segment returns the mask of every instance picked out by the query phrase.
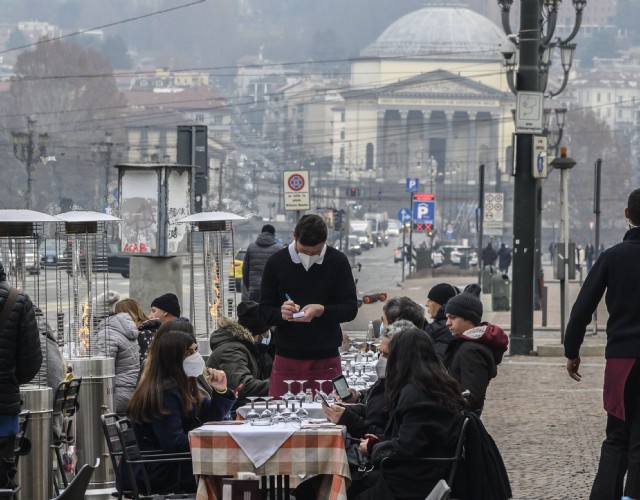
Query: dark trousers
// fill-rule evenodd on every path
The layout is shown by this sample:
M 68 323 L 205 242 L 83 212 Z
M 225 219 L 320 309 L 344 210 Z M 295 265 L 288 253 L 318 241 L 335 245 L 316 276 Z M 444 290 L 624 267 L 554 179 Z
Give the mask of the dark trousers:
M 624 495 L 634 498 L 640 498 L 640 367 L 637 360 L 625 384 L 625 422 L 608 414 L 606 430 L 606 438 L 602 445 L 598 471 L 592 488 L 590 500 L 619 500 L 623 495 L 623 483 L 624 485 Z M 625 471 L 627 475 L 626 483 L 624 483 Z
M 15 477 L 17 472 L 14 461 L 15 451 L 15 436 L 9 436 L 5 437 L 0 437 L 0 489 L 12 489 L 16 487 Z

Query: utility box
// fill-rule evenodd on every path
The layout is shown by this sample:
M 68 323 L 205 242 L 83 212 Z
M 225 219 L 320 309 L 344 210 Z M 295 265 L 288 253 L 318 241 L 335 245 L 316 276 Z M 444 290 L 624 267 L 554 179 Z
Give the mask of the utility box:
M 571 242 L 569 243 L 568 262 L 568 272 L 569 276 L 564 276 L 565 270 L 564 264 L 565 254 L 565 243 L 554 243 L 553 264 L 553 275 L 554 279 L 567 279 L 572 280 L 576 278 L 576 268 L 575 247 L 575 243 Z
M 423 269 L 427 269 L 430 267 L 431 259 L 431 250 L 424 248 L 416 248 L 416 270 L 418 271 Z
M 507 274 L 497 273 L 491 277 L 491 285 L 492 307 L 492 311 L 506 311 L 510 310 L 510 282 Z
M 494 267 L 490 265 L 485 265 L 482 270 L 482 293 L 491 293 L 492 283 L 492 278 L 496 271 Z

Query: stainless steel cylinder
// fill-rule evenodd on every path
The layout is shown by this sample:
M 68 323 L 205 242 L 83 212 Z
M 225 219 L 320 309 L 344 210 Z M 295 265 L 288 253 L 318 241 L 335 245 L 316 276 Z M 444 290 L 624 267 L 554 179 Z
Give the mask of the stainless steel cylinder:
M 96 458 L 100 458 L 100 465 L 94 472 L 88 489 L 98 489 L 113 488 L 115 484 L 115 474 L 110 460 L 107 446 L 101 426 L 100 415 L 115 411 L 114 393 L 115 379 L 115 359 L 107 357 L 92 357 L 90 358 L 73 358 L 68 361 L 73 368 L 74 377 L 82 379 L 78 398 L 79 408 L 76 414 L 76 444 L 77 466 L 78 471 L 84 463 L 95 464 Z M 86 493 L 90 496 L 91 492 Z
M 53 392 L 51 388 L 32 385 L 24 385 L 20 387 L 20 392 L 23 403 L 22 411 L 30 411 L 29 421 L 27 427 L 26 436 L 31 443 L 31 449 L 28 455 L 20 457 L 18 465 L 18 483 L 21 487 L 18 496 L 21 500 L 47 500 L 53 496 L 52 477 L 52 454 L 50 448 L 52 436 L 52 425 L 51 420 L 52 416 Z

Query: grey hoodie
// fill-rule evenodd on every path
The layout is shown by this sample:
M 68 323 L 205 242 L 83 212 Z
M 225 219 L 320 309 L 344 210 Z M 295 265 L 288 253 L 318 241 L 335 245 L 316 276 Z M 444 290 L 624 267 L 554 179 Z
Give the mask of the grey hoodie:
M 128 313 L 124 312 L 107 317 L 102 320 L 90 338 L 92 355 L 101 355 L 115 358 L 115 412 L 121 415 L 125 415 L 127 404 L 135 389 L 140 368 L 139 357 L 139 349 L 137 338 L 139 333 L 137 327 Z

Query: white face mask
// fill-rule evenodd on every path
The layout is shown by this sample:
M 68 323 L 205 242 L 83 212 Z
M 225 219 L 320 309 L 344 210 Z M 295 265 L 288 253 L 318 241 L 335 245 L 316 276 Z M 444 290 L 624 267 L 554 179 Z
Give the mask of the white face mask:
M 310 267 L 319 261 L 321 257 L 320 255 L 313 255 L 311 256 L 306 254 L 300 253 L 299 252 L 298 256 L 302 264 L 306 271 L 308 271 Z
M 183 369 L 187 377 L 197 377 L 203 374 L 203 371 L 205 367 L 205 362 L 200 353 L 197 352 L 183 359 Z
M 378 378 L 385 378 L 387 359 L 383 357 L 381 357 L 377 360 L 375 368 Z

